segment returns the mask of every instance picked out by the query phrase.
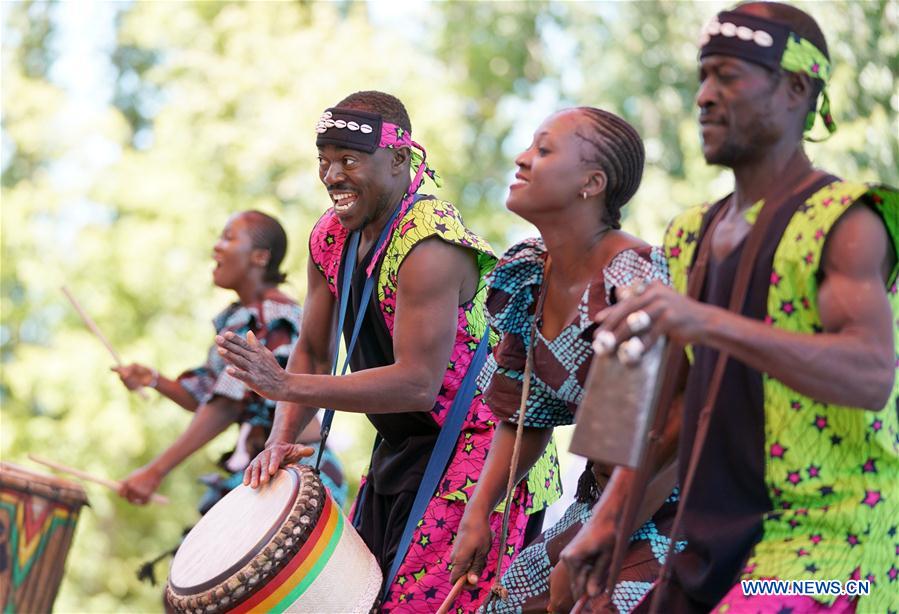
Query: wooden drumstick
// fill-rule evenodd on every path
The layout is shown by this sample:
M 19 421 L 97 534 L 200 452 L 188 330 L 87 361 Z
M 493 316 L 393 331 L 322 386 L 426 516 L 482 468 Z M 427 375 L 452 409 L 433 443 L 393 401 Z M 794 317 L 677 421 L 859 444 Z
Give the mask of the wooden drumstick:
M 117 492 L 121 486 L 121 482 L 105 478 L 95 476 L 75 468 L 69 467 L 60 463 L 31 454 L 27 456 L 33 461 L 61 472 L 70 474 L 81 479 L 105 486 Z M 155 493 L 151 495 L 150 500 L 156 503 L 163 504 L 169 504 L 169 499 L 162 495 Z
M 467 579 L 465 575 L 462 575 L 456 582 L 451 591 L 441 605 L 436 614 L 448 614 L 449 609 L 458 597 Z
M 121 367 L 123 363 L 120 356 L 96 324 L 83 308 L 66 286 L 62 286 L 61 290 L 70 302 L 88 329 L 97 337 L 110 353 L 114 360 L 117 367 Z M 143 389 L 138 389 L 137 392 L 140 397 L 145 400 L 150 399 Z

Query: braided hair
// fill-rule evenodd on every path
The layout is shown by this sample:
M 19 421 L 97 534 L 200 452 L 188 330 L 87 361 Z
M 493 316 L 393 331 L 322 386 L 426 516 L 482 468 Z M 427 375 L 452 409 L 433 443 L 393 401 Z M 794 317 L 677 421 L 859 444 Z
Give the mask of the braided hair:
M 641 180 L 644 166 L 645 154 L 643 143 L 639 134 L 633 126 L 615 114 L 593 107 L 578 107 L 588 121 L 590 130 L 578 130 L 577 134 L 587 145 L 582 155 L 582 160 L 585 164 L 599 166 L 607 177 L 605 200 L 604 222 L 616 230 L 621 227 L 621 209 L 636 192 Z
M 392 95 L 378 91 L 370 90 L 356 92 L 348 96 L 336 105 L 337 107 L 370 112 L 380 114 L 383 120 L 403 128 L 406 132 L 411 133 L 411 121 L 404 105 L 399 99 Z
M 280 284 L 286 281 L 287 275 L 279 270 L 287 249 L 287 235 L 281 224 L 275 218 L 257 210 L 248 210 L 240 214 L 247 222 L 247 231 L 251 239 L 253 248 L 268 250 L 270 255 L 262 280 L 267 283 Z

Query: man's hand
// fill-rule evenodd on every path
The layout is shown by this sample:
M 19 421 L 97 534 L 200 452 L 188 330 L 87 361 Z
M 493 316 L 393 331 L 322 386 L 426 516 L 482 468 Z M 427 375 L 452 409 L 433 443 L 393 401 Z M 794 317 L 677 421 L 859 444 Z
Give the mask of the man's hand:
M 684 345 L 701 342 L 704 337 L 703 330 L 711 307 L 688 298 L 657 281 L 644 288 L 623 288 L 618 290 L 619 302 L 599 312 L 594 318 L 600 325 L 594 337 L 597 342 L 593 347 L 609 352 L 622 342 L 634 336 L 639 336 L 645 348 L 650 348 L 660 336 L 666 335 L 674 341 Z M 641 311 L 648 317 L 648 323 L 644 316 L 638 316 Z
M 469 507 L 465 512 L 455 539 L 453 551 L 451 556 L 452 564 L 451 584 L 454 585 L 459 578 L 467 574 L 467 583 L 476 586 L 486 565 L 486 561 L 493 542 L 493 533 L 490 528 L 488 518 L 479 513 L 471 511 Z
M 134 470 L 125 480 L 121 482 L 118 493 L 122 497 L 128 500 L 131 504 L 142 505 L 147 504 L 150 498 L 157 490 L 164 476 L 150 465 Z
M 277 442 L 267 446 L 250 464 L 244 472 L 243 484 L 255 489 L 269 482 L 282 466 L 298 462 L 300 459 L 311 456 L 314 452 L 313 448 L 297 444 Z
M 137 390 L 151 385 L 158 376 L 153 369 L 137 363 L 113 367 L 110 369 L 118 374 L 123 384 L 131 391 Z
M 561 561 L 567 568 L 567 573 L 574 597 L 580 597 L 585 592 L 592 597 L 602 594 L 607 588 L 608 576 L 614 548 L 617 524 L 615 517 L 599 508 L 594 510 L 594 514 L 560 554 Z
M 286 387 L 287 374 L 270 351 L 258 341 L 253 332 L 249 331 L 245 339 L 230 331 L 215 337 L 219 354 L 231 365 L 227 369 L 227 373 L 240 380 L 259 394 L 271 400 L 286 400 Z

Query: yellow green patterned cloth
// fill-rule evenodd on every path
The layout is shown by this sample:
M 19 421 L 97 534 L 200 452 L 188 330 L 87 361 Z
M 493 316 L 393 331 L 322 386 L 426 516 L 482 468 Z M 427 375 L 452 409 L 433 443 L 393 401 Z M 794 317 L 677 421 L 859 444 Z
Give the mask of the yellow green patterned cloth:
M 743 577 L 807 580 L 847 580 L 854 575 L 871 582 L 871 594 L 858 598 L 858 612 L 899 611 L 899 419 L 897 415 L 898 379 L 884 409 L 877 412 L 822 403 L 795 392 L 774 378 L 763 375 L 765 436 L 765 484 L 773 508 L 763 518 L 763 534 L 752 553 Z M 899 193 L 889 188 L 838 181 L 814 193 L 793 215 L 775 251 L 768 290 L 766 323 L 779 329 L 814 335 L 823 329 L 817 304 L 820 264 L 827 237 L 841 216 L 855 203 L 864 203 L 881 215 L 894 247 L 899 252 Z M 701 223 L 708 206 L 690 209 L 673 221 L 666 234 L 665 248 L 674 287 L 686 293 L 688 271 L 695 253 Z M 894 270 L 888 285 L 888 297 L 895 315 L 893 336 L 899 358 L 899 293 Z M 836 597 L 820 596 L 819 601 L 831 604 Z

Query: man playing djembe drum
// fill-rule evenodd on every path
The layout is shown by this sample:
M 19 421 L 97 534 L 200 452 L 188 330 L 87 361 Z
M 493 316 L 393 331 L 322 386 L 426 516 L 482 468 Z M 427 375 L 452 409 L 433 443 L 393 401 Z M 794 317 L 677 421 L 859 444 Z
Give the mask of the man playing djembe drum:
M 693 350 L 684 391 L 679 458 L 685 550 L 672 558 L 672 580 L 658 587 L 660 612 L 882 612 L 899 610 L 899 429 L 895 323 L 899 310 L 896 281 L 899 240 L 899 197 L 895 190 L 842 181 L 814 169 L 802 148 L 803 133 L 814 125 L 818 99 L 825 127 L 834 130 L 825 88 L 830 69 L 827 46 L 820 28 L 809 15 L 782 3 L 749 3 L 719 14 L 704 30 L 700 54 L 698 103 L 704 157 L 708 162 L 733 169 L 735 191 L 714 205 L 690 209 L 672 222 L 664 242 L 675 290 L 657 284 L 601 313 L 597 342 L 609 349 L 637 332 L 646 346 L 662 335 Z M 600 592 L 615 529 L 615 511 L 610 507 L 597 513 L 563 555 L 593 595 Z M 869 581 L 868 595 L 745 595 L 739 579 Z
M 256 487 L 267 482 L 280 466 L 307 454 L 309 449 L 291 443 L 320 407 L 366 414 L 379 434 L 368 474 L 355 506 L 354 524 L 385 572 L 388 591 L 380 607 L 385 611 L 434 612 L 449 592 L 452 543 L 467 500 L 485 462 L 494 428 L 492 413 L 477 393 L 463 408 L 461 434 L 452 440 L 453 454 L 435 489 L 426 494 L 427 506 L 413 534 L 405 556 L 396 555 L 405 545 L 401 537 L 441 427 L 446 423 L 477 350 L 487 340 L 483 277 L 497 261 L 488 244 L 466 228 L 453 204 L 416 194 L 425 175 L 435 178 L 424 162 L 424 149 L 411 140 L 410 119 L 400 100 L 377 91 L 353 94 L 325 113 L 316 127 L 320 175 L 333 204 L 312 230 L 303 331 L 284 371 L 257 341 L 229 334 L 216 340 L 234 375 L 264 396 L 280 401 L 268 447 L 249 465 L 244 482 Z M 330 376 L 336 341 L 335 314 L 345 296 L 347 304 L 342 332 L 349 346 L 358 325 L 358 345 L 349 353 L 353 374 Z M 513 505 L 509 546 L 516 552 L 524 541 L 526 489 L 521 487 Z M 465 591 L 456 604 L 471 612 L 486 596 L 497 565 L 494 553 L 480 585 Z M 395 558 L 401 563 L 393 579 L 388 572 Z M 492 528 L 498 532 L 501 515 L 493 513 Z M 411 163 L 417 164 L 415 177 L 410 181 Z

